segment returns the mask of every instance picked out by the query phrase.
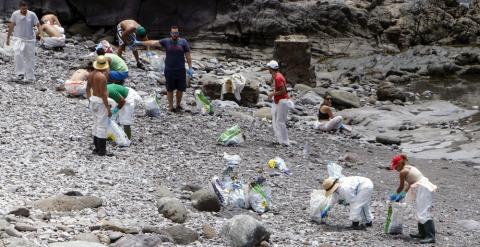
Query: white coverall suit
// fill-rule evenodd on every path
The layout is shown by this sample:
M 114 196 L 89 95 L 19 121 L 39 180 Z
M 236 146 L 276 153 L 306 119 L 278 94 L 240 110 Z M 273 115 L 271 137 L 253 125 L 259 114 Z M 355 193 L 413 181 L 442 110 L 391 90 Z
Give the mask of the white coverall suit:
M 92 135 L 96 137 L 101 139 L 105 139 L 107 138 L 107 134 L 108 122 L 109 121 L 107 108 L 105 106 L 102 99 L 99 97 L 95 96 L 91 96 L 90 99 L 90 103 L 89 107 L 93 114 L 93 124 Z
M 294 106 L 293 102 L 289 99 L 282 99 L 276 104 L 277 103 L 272 104 L 272 124 L 275 135 L 276 136 L 279 143 L 289 145 L 288 131 L 286 123 L 287 123 L 288 117 L 288 113 L 289 109 L 293 108 Z
M 349 204 L 350 211 L 349 218 L 352 222 L 362 222 L 367 223 L 372 222 L 373 216 L 370 210 L 370 204 L 374 186 L 371 180 L 367 178 L 358 176 L 353 176 L 349 177 L 344 177 L 339 179 L 340 185 L 333 195 L 333 199 L 330 204 L 330 208 L 341 200 L 343 200 Z
M 419 223 L 424 224 L 428 221 L 433 219 L 432 217 L 431 210 L 433 199 L 433 192 L 438 188 L 433 184 L 425 177 L 424 177 L 417 182 L 411 185 L 409 190 L 406 196 L 406 201 L 410 203 L 416 200 L 416 218 Z

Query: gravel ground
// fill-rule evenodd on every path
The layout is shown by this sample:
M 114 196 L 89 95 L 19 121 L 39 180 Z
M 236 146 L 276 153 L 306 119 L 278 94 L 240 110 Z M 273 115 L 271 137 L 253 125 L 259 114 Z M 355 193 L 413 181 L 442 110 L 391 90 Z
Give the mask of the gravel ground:
M 14 69 L 11 63 L 1 64 L 0 81 L 0 156 L 0 215 L 19 207 L 31 208 L 32 213 L 29 222 L 39 227 L 36 232 L 24 233 L 23 237 L 44 246 L 51 242 L 70 240 L 79 233 L 88 232 L 103 219 L 117 220 L 134 227 L 150 225 L 163 227 L 175 224 L 159 215 L 155 203 L 154 191 L 160 184 L 171 189 L 186 206 L 190 213 L 186 226 L 201 233 L 203 224 L 209 224 L 219 232 L 229 215 L 246 211 L 211 213 L 199 212 L 193 208 L 189 199 L 190 193 L 181 189 L 186 184 L 207 185 L 210 178 L 224 170 L 223 152 L 242 156 L 240 170 L 245 180 L 258 174 L 258 168 L 265 168 L 268 160 L 278 155 L 285 159 L 293 174 L 276 176 L 266 170 L 267 180 L 273 191 L 274 211 L 258 216 L 272 231 L 270 246 L 320 246 L 327 244 L 342 246 L 415 246 L 416 242 L 407 237 L 408 233 L 416 230 L 416 221 L 411 215 L 406 222 L 405 236 L 387 236 L 383 232 L 388 194 L 396 188 L 399 174 L 385 169 L 393 154 L 400 151 L 354 139 L 347 135 L 319 133 L 305 126 L 292 127 L 289 131 L 294 144 L 289 147 L 281 147 L 271 144 L 274 140 L 270 124 L 263 120 L 238 117 L 226 111 L 219 111 L 213 116 L 197 115 L 194 106 L 187 105 L 188 112 L 180 114 L 165 114 L 162 118 L 152 119 L 145 116 L 141 108 L 137 109 L 133 133 L 133 145 L 127 148 L 108 147 L 116 156 L 111 158 L 93 156 L 90 132 L 92 122 L 85 99 L 66 97 L 64 93 L 55 91 L 55 86 L 69 76 L 79 57 L 88 53 L 83 43 L 78 43 L 73 47 L 67 47 L 64 53 L 45 52 L 39 49 L 38 80 L 35 84 L 24 85 L 11 82 L 10 73 Z M 479 220 L 480 185 L 476 183 L 480 170 L 465 164 L 439 160 L 412 160 L 439 189 L 435 196 L 434 208 L 437 230 L 437 246 L 480 246 L 478 232 L 464 232 L 457 222 L 466 219 Z M 373 227 L 365 231 L 351 231 L 344 228 L 350 224 L 346 208 L 336 205 L 326 226 L 312 223 L 309 219 L 309 197 L 312 190 L 321 188 L 321 182 L 326 176 L 326 164 L 329 159 L 337 161 L 347 154 L 354 162 L 343 162 L 345 175 L 358 175 L 371 178 L 375 186 L 372 207 L 375 218 Z M 53 213 L 50 222 L 40 220 L 42 212 L 30 206 L 33 201 L 64 193 L 69 191 L 78 191 L 86 195 L 94 195 L 103 199 L 103 207 L 64 213 Z M 215 144 L 220 133 L 235 123 L 239 123 L 248 139 L 240 147 L 225 147 Z M 145 72 L 133 68 L 129 84 L 144 92 L 161 91 L 161 87 L 147 80 Z M 200 239 L 187 246 L 228 246 L 220 237 L 208 239 L 201 235 Z M 59 170 L 68 168 L 75 172 L 74 176 L 59 175 Z M 234 110 L 252 116 L 255 109 L 241 108 Z M 304 143 L 309 143 L 309 158 L 303 158 Z M 192 91 L 188 89 L 186 102 L 193 102 Z M 0 233 L 6 243 L 13 238 L 4 233 Z M 61 225 L 71 227 L 74 231 L 62 231 Z M 194 56 L 201 56 L 200 50 Z

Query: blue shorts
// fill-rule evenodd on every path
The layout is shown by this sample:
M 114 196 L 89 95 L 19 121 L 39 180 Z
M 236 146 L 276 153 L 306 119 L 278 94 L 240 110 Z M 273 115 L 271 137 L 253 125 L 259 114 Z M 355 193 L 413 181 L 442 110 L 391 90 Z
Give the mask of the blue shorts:
M 109 75 L 111 80 L 120 81 L 122 81 L 126 79 L 129 75 L 128 71 L 123 72 L 115 71 L 110 71 L 110 75 Z
M 176 90 L 184 92 L 186 91 L 186 71 L 185 69 L 173 70 L 169 70 L 165 69 L 164 74 L 165 74 L 166 82 L 166 88 L 168 92 L 170 92 Z

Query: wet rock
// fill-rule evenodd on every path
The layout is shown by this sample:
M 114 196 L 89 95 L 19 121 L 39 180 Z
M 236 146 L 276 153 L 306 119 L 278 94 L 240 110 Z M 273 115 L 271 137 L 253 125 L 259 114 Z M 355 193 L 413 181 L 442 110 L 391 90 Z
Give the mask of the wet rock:
M 378 100 L 382 101 L 386 101 L 388 100 L 393 101 L 398 99 L 399 100 L 404 101 L 406 100 L 406 96 L 404 92 L 404 91 L 399 88 L 398 88 L 392 83 L 387 81 L 383 81 L 385 82 L 380 83 L 377 90 L 377 96 Z
M 42 210 L 43 211 L 66 211 L 81 210 L 87 208 L 96 208 L 102 206 L 102 201 L 100 198 L 93 196 L 65 196 L 56 196 L 34 202 L 33 205 L 34 207 Z
M 254 117 L 261 119 L 266 119 L 271 120 L 272 118 L 272 111 L 270 107 L 263 107 L 259 109 L 254 113 Z
M 295 85 L 296 84 L 301 83 L 311 87 L 316 87 L 316 77 L 313 66 L 311 66 L 311 44 L 307 37 L 302 35 L 291 35 L 289 36 L 280 36 L 274 43 L 274 57 L 279 63 L 281 72 L 282 70 L 288 82 Z
M 192 203 L 195 208 L 200 211 L 216 212 L 220 211 L 221 207 L 221 205 L 216 195 L 212 190 L 208 189 L 203 189 L 193 193 L 191 197 Z
M 442 77 L 446 76 L 451 75 L 460 70 L 461 70 L 461 67 L 455 64 L 451 63 L 448 63 L 444 64 L 431 64 L 427 66 L 427 74 L 433 77 Z
M 475 64 L 479 63 L 480 62 L 479 57 L 477 53 L 469 52 L 463 52 L 455 57 L 455 64 L 459 65 L 460 66 Z
M 401 144 L 401 140 L 397 137 L 390 136 L 384 135 L 380 135 L 382 136 L 376 136 L 376 142 L 387 145 L 399 145 Z
M 173 241 L 170 236 L 155 235 L 157 234 L 151 235 L 147 235 L 142 234 L 138 235 L 129 235 L 122 238 L 113 244 L 113 247 L 153 247 L 162 246 L 162 243 L 167 242 L 173 242 Z
M 217 235 L 216 231 L 212 226 L 208 224 L 204 224 L 202 227 L 202 231 L 204 236 L 208 239 L 212 239 L 216 237 Z
M 49 244 L 49 247 L 105 247 L 105 245 L 98 243 L 82 241 L 69 241 L 67 242 L 63 242 L 53 243 Z
M 322 103 L 323 102 L 323 98 L 317 94 L 313 91 L 309 91 L 301 97 L 300 101 L 302 104 L 311 105 L 318 105 Z
M 359 108 L 360 106 L 360 101 L 358 97 L 358 96 L 353 93 L 348 92 L 340 90 L 331 90 L 326 93 L 331 96 L 333 101 L 334 105 L 349 108 Z
M 176 244 L 185 245 L 192 243 L 198 240 L 199 236 L 197 232 L 193 230 L 182 225 L 175 225 L 177 226 L 170 227 L 165 229 L 173 239 Z
M 158 212 L 164 216 L 164 217 L 169 219 L 176 223 L 183 223 L 187 220 L 188 212 L 185 207 L 181 202 L 181 201 L 175 198 L 169 198 L 165 197 L 156 202 L 158 203 L 157 204 Z
M 16 216 L 27 217 L 31 216 L 30 215 L 30 213 L 29 209 L 25 208 L 20 208 L 13 210 L 7 214 L 12 214 Z
M 229 242 L 231 246 L 236 247 L 253 247 L 258 245 L 263 241 L 268 241 L 270 236 L 270 232 L 266 228 L 261 222 L 250 216 L 246 215 L 238 215 L 227 221 L 222 230 L 221 235 L 225 240 Z

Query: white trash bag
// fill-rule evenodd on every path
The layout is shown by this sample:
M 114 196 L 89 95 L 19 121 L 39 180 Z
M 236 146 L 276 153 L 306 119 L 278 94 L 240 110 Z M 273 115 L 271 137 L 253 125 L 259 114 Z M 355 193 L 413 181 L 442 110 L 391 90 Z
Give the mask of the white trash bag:
M 272 207 L 271 192 L 270 188 L 267 187 L 262 185 L 254 185 L 250 190 L 248 196 L 248 204 L 249 202 L 251 208 L 256 212 L 260 214 L 262 214 L 268 211 Z
M 394 202 L 390 202 L 390 204 L 388 208 L 388 212 L 385 227 L 385 233 L 395 235 L 402 234 L 403 230 L 403 217 L 406 206 L 406 203 Z
M 330 178 L 331 177 L 337 179 L 344 177 L 344 176 L 342 173 L 343 168 L 339 165 L 331 161 L 329 161 L 327 165 L 327 170 Z
M 233 94 L 234 94 L 235 98 L 238 102 L 241 100 L 241 92 L 242 92 L 244 88 L 246 83 L 246 79 L 243 75 L 236 73 L 237 74 L 233 74 L 230 78 L 225 78 L 223 79 L 221 95 L 221 100 L 224 100 L 224 95 L 228 93 Z
M 330 204 L 332 200 L 332 195 L 328 196 L 325 195 L 325 190 L 313 190 L 313 191 L 310 195 L 310 214 L 311 220 L 317 223 L 322 223 L 321 215 L 322 211 L 326 209 Z
M 144 100 L 144 104 L 146 113 L 147 116 L 152 117 L 160 117 L 161 115 L 160 108 L 157 97 L 155 96 L 149 95 L 151 96 L 147 96 Z
M 124 131 L 115 121 L 109 120 L 109 124 L 107 130 L 107 138 L 115 142 L 118 146 L 123 147 L 127 147 L 130 145 L 130 141 Z

